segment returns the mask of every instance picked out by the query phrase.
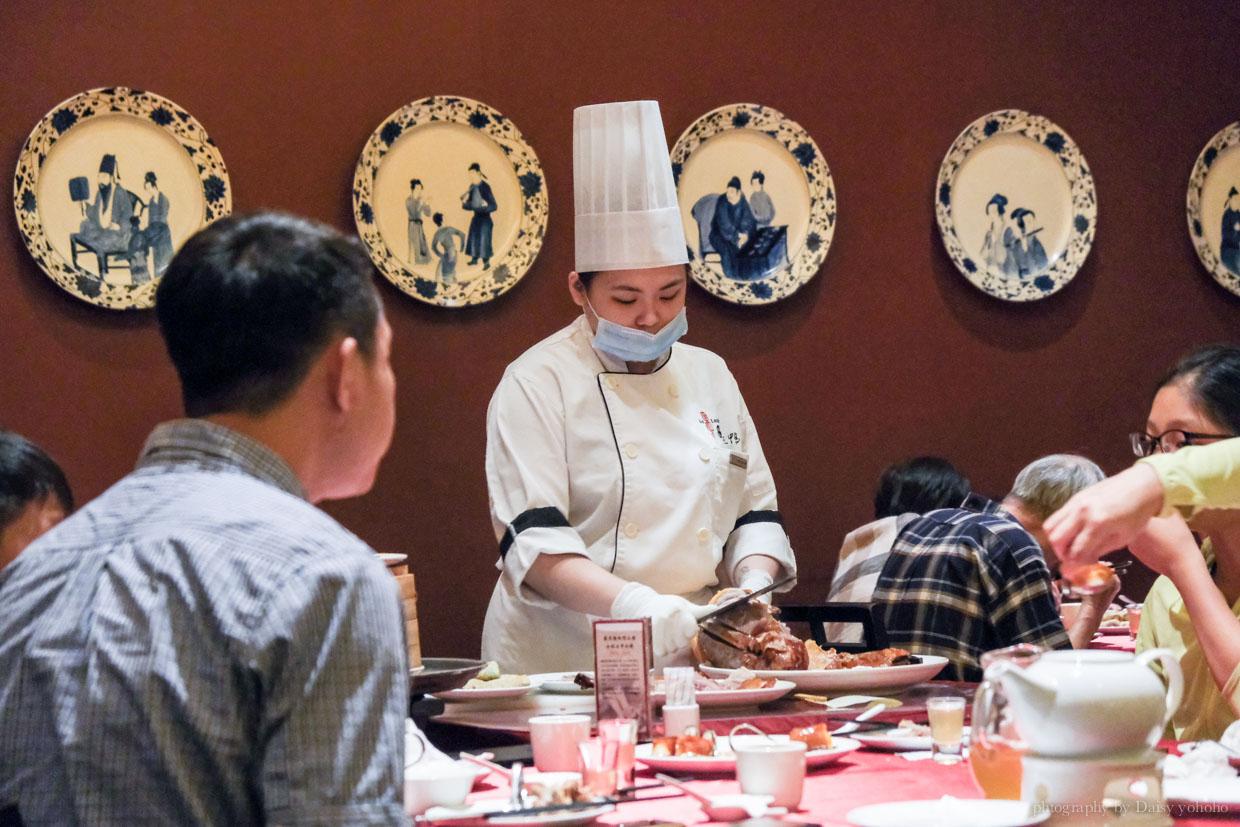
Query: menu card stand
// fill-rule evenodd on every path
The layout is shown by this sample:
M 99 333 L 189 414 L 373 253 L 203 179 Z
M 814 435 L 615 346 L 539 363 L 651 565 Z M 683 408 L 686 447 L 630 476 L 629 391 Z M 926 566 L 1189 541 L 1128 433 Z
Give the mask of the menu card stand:
M 650 688 L 653 654 L 650 618 L 628 620 L 596 620 L 593 625 L 595 656 L 595 688 L 597 719 L 630 718 L 638 721 L 638 739 L 648 739 L 651 732 L 652 710 Z

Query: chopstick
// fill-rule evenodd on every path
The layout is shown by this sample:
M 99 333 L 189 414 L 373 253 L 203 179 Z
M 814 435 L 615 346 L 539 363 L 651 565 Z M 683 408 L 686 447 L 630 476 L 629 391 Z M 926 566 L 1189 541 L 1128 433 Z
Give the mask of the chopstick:
M 492 770 L 497 771 L 506 775 L 510 773 L 509 768 L 488 759 L 493 758 L 493 753 L 488 752 L 477 755 L 462 752 L 458 754 L 460 758 L 474 763 Z

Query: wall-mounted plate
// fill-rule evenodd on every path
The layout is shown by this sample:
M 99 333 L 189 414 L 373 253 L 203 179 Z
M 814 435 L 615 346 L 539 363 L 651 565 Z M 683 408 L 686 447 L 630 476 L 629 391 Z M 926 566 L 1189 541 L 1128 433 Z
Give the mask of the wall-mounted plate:
M 1096 230 L 1096 196 L 1092 175 L 1080 151 L 1065 131 L 1044 117 L 1011 108 L 990 113 L 970 124 L 953 143 L 941 166 L 936 189 L 936 216 L 946 250 L 961 273 L 975 286 L 994 297 L 1009 301 L 1030 301 L 1044 298 L 1063 288 L 1075 276 L 1090 251 Z
M 231 212 L 231 187 L 221 154 L 200 123 L 178 105 L 154 93 L 121 87 L 88 90 L 59 104 L 36 125 L 22 148 L 14 180 L 14 206 L 23 241 L 44 272 L 65 290 L 92 304 L 113 309 L 137 309 L 153 307 L 155 286 L 176 249 L 199 229 Z
M 1200 260 L 1217 282 L 1234 294 L 1240 295 L 1240 122 L 1235 122 L 1218 132 L 1200 153 L 1191 173 L 1187 193 L 1187 217 L 1190 235 Z

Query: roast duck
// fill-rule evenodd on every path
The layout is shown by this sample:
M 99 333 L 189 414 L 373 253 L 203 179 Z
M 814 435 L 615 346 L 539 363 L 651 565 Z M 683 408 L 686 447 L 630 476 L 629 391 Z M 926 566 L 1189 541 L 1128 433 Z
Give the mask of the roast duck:
M 824 670 L 905 665 L 921 662 L 920 658 L 901 648 L 888 648 L 855 654 L 821 649 L 814 641 L 804 642 L 778 619 L 779 608 L 755 600 L 739 606 L 705 622 L 692 643 L 693 653 L 698 662 L 722 668 L 745 668 L 753 670 Z M 737 589 L 725 589 L 712 597 L 711 604 L 734 600 L 744 593 Z
M 700 662 L 723 668 L 746 668 L 756 670 L 801 670 L 809 668 L 809 659 L 805 643 L 791 632 L 787 626 L 777 619 L 779 609 L 757 600 L 739 606 L 707 622 L 695 638 L 692 645 L 694 656 Z M 738 589 L 724 589 L 711 599 L 712 604 L 734 600 L 745 593 Z

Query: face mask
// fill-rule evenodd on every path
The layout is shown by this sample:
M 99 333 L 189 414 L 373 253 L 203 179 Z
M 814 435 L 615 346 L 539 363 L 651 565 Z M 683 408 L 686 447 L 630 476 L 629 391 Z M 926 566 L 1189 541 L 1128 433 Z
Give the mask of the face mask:
M 687 321 L 686 308 L 682 307 L 677 315 L 655 334 L 613 323 L 597 314 L 586 296 L 586 303 L 598 320 L 593 344 L 600 350 L 626 362 L 652 362 L 668 351 L 687 331 Z

